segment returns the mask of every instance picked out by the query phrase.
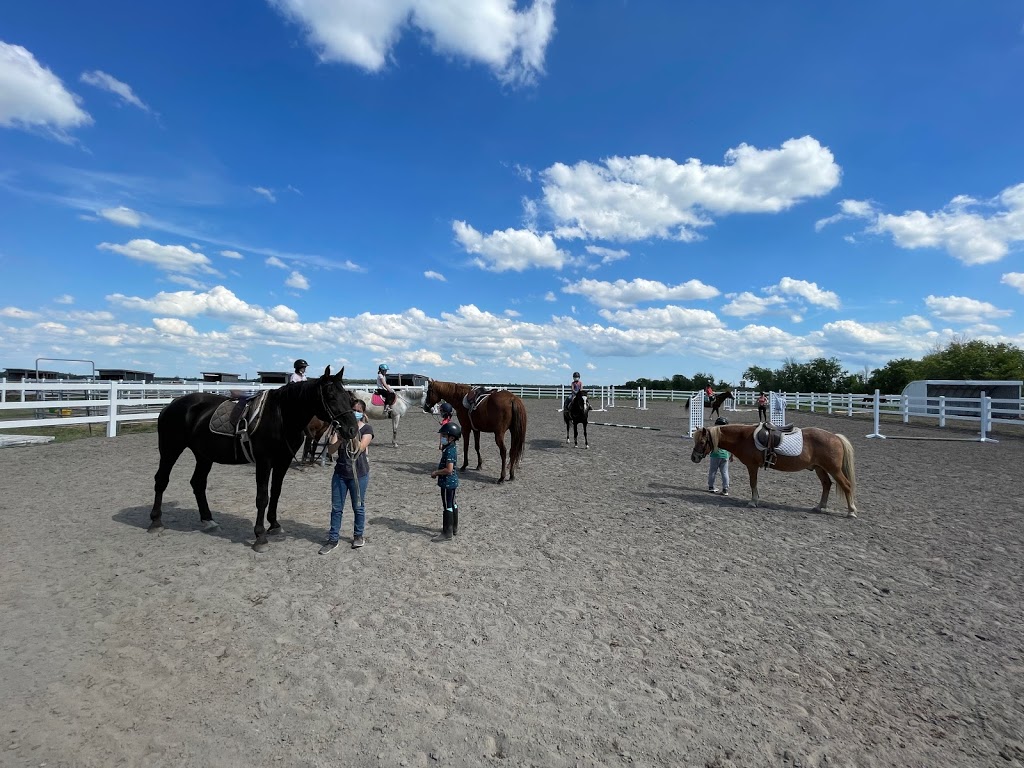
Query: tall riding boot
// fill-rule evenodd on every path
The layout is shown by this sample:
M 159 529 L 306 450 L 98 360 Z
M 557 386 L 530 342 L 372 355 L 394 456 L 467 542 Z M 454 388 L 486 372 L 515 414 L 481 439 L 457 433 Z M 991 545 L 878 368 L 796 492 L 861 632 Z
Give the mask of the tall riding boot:
M 451 532 L 453 537 L 457 535 L 458 530 L 458 526 L 459 512 L 457 505 L 453 510 L 452 515 L 452 527 Z
M 445 510 L 443 513 L 443 528 L 441 534 L 435 539 L 440 541 L 445 540 L 450 540 L 453 535 L 452 531 L 453 521 L 452 522 L 453 514 L 450 510 Z

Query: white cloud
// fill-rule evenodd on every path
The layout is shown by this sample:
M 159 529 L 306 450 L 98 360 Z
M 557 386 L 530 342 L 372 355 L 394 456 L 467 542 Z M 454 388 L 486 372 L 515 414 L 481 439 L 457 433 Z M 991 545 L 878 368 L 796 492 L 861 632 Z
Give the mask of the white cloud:
M 240 253 L 233 250 L 220 250 L 220 255 L 226 258 L 237 260 L 241 260 L 245 257 Z
M 209 288 L 207 284 L 186 275 L 174 274 L 170 274 L 166 279 L 171 282 L 185 286 L 194 290 L 203 291 Z
M 553 302 L 557 301 L 557 296 L 553 291 L 549 291 L 544 295 L 544 300 L 549 302 Z
M 107 220 L 113 223 L 129 227 L 136 228 L 140 226 L 142 222 L 142 214 L 124 206 L 119 206 L 115 208 L 106 208 L 98 211 L 98 215 Z
M 54 302 L 58 304 L 67 305 L 73 304 L 75 300 L 73 296 L 69 294 L 64 294 L 54 299 Z
M 838 310 L 840 306 L 840 300 L 836 293 L 819 288 L 816 283 L 799 280 L 784 276 L 777 285 L 768 289 L 768 293 L 798 296 L 812 304 Z
M 82 82 L 110 92 L 116 95 L 125 103 L 135 106 L 149 113 L 150 109 L 135 93 L 129 85 L 100 70 L 95 70 L 90 72 L 84 72 L 80 78 Z
M 68 141 L 67 130 L 92 123 L 92 117 L 79 106 L 81 99 L 67 90 L 61 80 L 49 69 L 40 65 L 31 52 L 23 47 L 0 41 L 0 126 L 33 129 L 45 129 L 58 138 Z
M 739 317 L 745 317 L 762 314 L 785 307 L 787 303 L 783 297 L 777 296 L 760 297 L 750 292 L 743 292 L 736 294 L 730 294 L 726 296 L 732 300 L 721 308 L 722 314 Z
M 1000 309 L 991 303 L 964 297 L 955 296 L 939 297 L 930 295 L 925 298 L 925 304 L 937 318 L 950 322 L 973 323 L 981 323 L 992 319 L 1011 316 L 1014 311 Z
M 657 301 L 709 299 L 719 295 L 719 290 L 694 279 L 674 286 L 668 286 L 661 282 L 637 278 L 628 282 L 622 279 L 612 282 L 584 279 L 561 288 L 564 293 L 581 295 L 598 306 L 613 309 L 630 307 L 639 303 Z
M 0 308 L 0 317 L 21 320 L 29 320 L 36 319 L 40 317 L 38 313 L 18 308 L 19 307 L 7 306 L 9 307 Z
M 303 197 L 303 193 L 297 188 L 290 184 L 289 183 L 286 187 L 287 190 L 292 192 Z
M 293 270 L 285 282 L 285 285 L 292 288 L 303 290 L 308 290 L 310 286 L 308 279 L 303 274 Z
M 873 203 L 869 201 L 862 201 L 846 199 L 839 202 L 840 212 L 832 216 L 820 219 L 815 224 L 815 231 L 820 231 L 826 226 L 844 220 L 854 218 L 872 218 L 875 214 Z
M 625 258 L 629 256 L 629 252 L 623 249 L 614 249 L 598 246 L 589 245 L 584 249 L 591 254 L 600 257 L 602 264 L 608 264 Z
M 296 323 L 299 319 L 298 313 L 294 310 L 284 305 L 278 305 L 269 310 L 270 316 L 282 322 L 289 323 Z
M 210 264 L 210 260 L 202 253 L 192 251 L 184 246 L 176 245 L 162 245 L 148 239 L 135 239 L 124 245 L 101 243 L 97 248 L 115 252 L 136 260 L 151 264 L 168 272 L 189 273 L 200 272 L 210 274 L 217 274 Z
M 254 186 L 256 187 L 251 187 L 252 191 L 262 196 L 270 202 L 272 203 L 276 203 L 276 197 L 272 190 L 261 186 Z
M 436 272 L 437 271 L 428 270 L 423 273 L 426 278 L 443 282 L 446 282 L 446 279 L 443 274 Z
M 412 364 L 419 364 L 428 366 L 447 367 L 454 364 L 444 356 L 434 351 L 423 349 L 417 350 L 403 353 L 402 356 L 403 361 Z
M 512 0 L 474 0 L 470 3 L 432 0 L 368 0 L 364 2 L 332 2 L 328 0 L 269 0 L 281 11 L 304 28 L 322 60 L 353 64 L 371 72 L 381 71 L 386 65 L 405 28 L 410 25 L 421 31 L 435 50 L 485 64 L 505 83 L 530 83 L 543 71 L 545 50 L 554 32 L 554 0 L 535 0 L 521 11 Z
M 188 322 L 178 318 L 154 318 L 152 322 L 155 328 L 162 333 L 178 336 L 196 337 L 200 334 Z
M 520 271 L 533 267 L 545 267 L 560 269 L 571 260 L 571 255 L 558 248 L 550 234 L 540 234 L 527 230 L 507 229 L 503 231 L 496 230 L 489 235 L 484 235 L 463 221 L 454 221 L 453 228 L 456 238 L 466 252 L 479 256 L 473 262 L 481 268 L 496 272 L 511 270 Z
M 283 262 L 282 260 L 275 256 L 269 256 L 265 261 L 266 265 L 282 269 L 289 269 L 288 265 Z
M 714 312 L 670 305 L 662 308 L 655 308 L 611 311 L 606 309 L 600 310 L 599 314 L 608 321 L 632 329 L 642 328 L 665 329 L 700 329 L 723 328 L 724 325 Z
M 258 320 L 269 316 L 262 308 L 243 301 L 227 288 L 222 286 L 216 286 L 207 292 L 181 291 L 171 293 L 162 292 L 150 299 L 113 294 L 106 297 L 108 301 L 117 306 L 132 310 L 156 314 L 190 317 L 195 316 L 204 316 L 232 320 Z
M 810 136 L 785 141 L 780 148 L 763 150 L 743 144 L 726 152 L 724 165 L 705 165 L 695 158 L 680 164 L 669 158 L 654 158 L 646 155 L 608 158 L 600 165 L 584 161 L 570 167 L 559 162 L 542 172 L 544 201 L 558 224 L 555 236 L 626 241 L 659 237 L 687 242 L 700 238 L 699 230 L 712 224 L 711 216 L 738 213 L 778 213 L 807 198 L 821 196 L 838 186 L 841 172 L 830 150 Z
M 507 317 L 514 318 L 520 317 L 522 315 L 519 311 L 512 309 L 506 309 L 503 314 Z
M 1000 282 L 1013 288 L 1024 294 L 1024 273 L 1011 272 L 1002 275 Z

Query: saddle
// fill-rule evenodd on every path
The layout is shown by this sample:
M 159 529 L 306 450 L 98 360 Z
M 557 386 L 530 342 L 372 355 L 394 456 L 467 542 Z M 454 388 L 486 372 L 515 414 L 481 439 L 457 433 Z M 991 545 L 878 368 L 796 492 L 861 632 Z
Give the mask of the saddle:
M 210 431 L 216 434 L 238 438 L 247 461 L 252 464 L 254 460 L 250 443 L 250 438 L 259 427 L 268 390 L 264 390 L 253 397 L 237 399 L 227 399 L 217 406 L 210 420 Z
M 382 396 L 378 392 L 374 392 L 371 396 L 371 404 L 375 406 L 384 406 L 385 402 Z
M 762 452 L 764 458 L 762 463 L 764 468 L 773 468 L 778 455 L 798 455 L 802 449 L 802 431 L 791 424 L 780 427 L 768 422 L 762 422 L 754 432 L 753 439 L 755 447 Z
M 472 389 L 463 399 L 463 405 L 471 415 L 473 410 L 479 407 L 483 401 L 495 391 L 482 386 L 479 386 Z

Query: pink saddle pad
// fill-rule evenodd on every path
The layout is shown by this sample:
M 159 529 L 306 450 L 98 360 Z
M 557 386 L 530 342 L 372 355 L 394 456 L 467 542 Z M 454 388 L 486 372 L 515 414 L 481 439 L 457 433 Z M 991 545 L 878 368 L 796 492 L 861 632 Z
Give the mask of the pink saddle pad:
M 377 406 L 382 406 L 385 404 L 383 398 L 378 394 L 374 393 L 371 397 L 371 404 Z

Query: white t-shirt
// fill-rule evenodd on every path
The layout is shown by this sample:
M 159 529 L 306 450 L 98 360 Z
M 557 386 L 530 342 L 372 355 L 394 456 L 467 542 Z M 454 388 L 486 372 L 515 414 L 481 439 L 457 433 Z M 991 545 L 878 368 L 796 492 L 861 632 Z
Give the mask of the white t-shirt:
M 300 374 L 296 372 L 290 376 L 290 382 L 302 382 L 307 380 L 306 374 Z
M 377 379 L 378 387 L 385 389 L 391 388 L 387 385 L 386 374 L 382 372 L 378 372 Z

